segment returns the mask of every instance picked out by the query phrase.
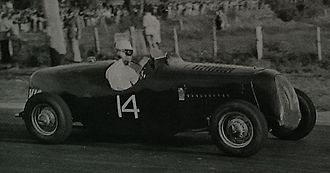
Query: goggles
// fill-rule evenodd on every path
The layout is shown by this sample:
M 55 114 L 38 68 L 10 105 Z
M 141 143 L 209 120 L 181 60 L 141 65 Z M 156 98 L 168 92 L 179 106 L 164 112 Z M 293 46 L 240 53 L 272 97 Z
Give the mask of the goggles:
M 133 50 L 127 49 L 122 49 L 124 50 L 118 49 L 116 50 L 119 51 L 124 52 L 126 56 L 131 56 L 133 54 Z

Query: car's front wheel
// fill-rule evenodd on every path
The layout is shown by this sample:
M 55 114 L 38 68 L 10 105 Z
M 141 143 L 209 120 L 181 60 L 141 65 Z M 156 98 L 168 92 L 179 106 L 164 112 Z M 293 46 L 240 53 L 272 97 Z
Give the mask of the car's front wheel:
M 70 135 L 72 127 L 72 117 L 71 112 L 68 106 L 61 97 L 52 94 L 44 93 L 38 93 L 30 98 L 26 104 L 24 112 L 25 112 L 24 117 L 25 124 L 28 131 L 35 137 L 39 140 L 43 142 L 50 143 L 58 143 L 62 142 Z
M 226 153 L 235 156 L 244 157 L 252 155 L 259 151 L 267 138 L 268 133 L 268 129 L 266 120 L 264 116 L 257 108 L 257 107 L 250 103 L 242 100 L 235 100 L 230 102 L 226 103 L 219 107 L 214 115 L 211 119 L 210 126 L 210 133 L 214 141 L 219 148 Z
M 298 140 L 305 137 L 306 136 L 311 132 L 315 125 L 316 121 L 316 112 L 315 107 L 311 99 L 302 91 L 298 89 L 294 89 L 298 97 L 300 111 L 301 113 L 301 119 L 299 123 L 297 128 L 291 131 L 284 130 L 279 127 L 273 129 L 271 133 L 280 139 L 289 140 Z

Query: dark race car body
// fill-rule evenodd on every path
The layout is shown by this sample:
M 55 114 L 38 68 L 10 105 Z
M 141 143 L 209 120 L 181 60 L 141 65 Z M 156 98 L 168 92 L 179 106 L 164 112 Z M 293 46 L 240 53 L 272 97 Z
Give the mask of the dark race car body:
M 112 90 L 109 83 L 105 77 L 105 71 L 114 62 L 108 61 L 61 66 L 44 69 L 34 73 L 30 80 L 29 98 L 45 93 L 58 96 L 69 109 L 73 121 L 81 122 L 88 127 L 101 129 L 115 133 L 165 135 L 172 134 L 189 129 L 210 129 L 212 136 L 212 122 L 215 141 L 219 139 L 225 139 L 224 145 L 220 140 L 220 146 L 231 146 L 235 151 L 223 149 L 228 153 L 236 155 L 249 155 L 255 153 L 257 149 L 246 152 L 243 151 L 246 146 L 241 144 L 248 142 L 263 143 L 251 137 L 259 133 L 256 128 L 249 126 L 262 126 L 260 140 L 270 128 L 280 135 L 285 136 L 298 128 L 302 121 L 302 116 L 296 91 L 283 75 L 276 71 L 262 68 L 215 64 L 185 62 L 179 59 L 169 59 L 165 58 L 150 60 L 143 69 L 139 81 L 132 87 L 123 91 Z M 35 122 L 42 121 L 41 128 L 52 121 L 52 116 L 44 116 L 40 109 Z M 22 116 L 27 117 L 35 109 L 29 109 L 29 101 Z M 244 117 L 244 112 L 258 112 L 256 120 L 250 119 L 249 113 Z M 234 134 L 228 137 L 222 135 L 222 131 Z M 232 113 L 243 112 L 232 116 L 227 112 Z M 258 122 L 258 117 L 263 119 L 264 123 Z M 315 117 L 315 110 L 312 104 L 308 105 L 313 108 Z M 233 140 L 240 145 L 232 144 Z M 223 114 L 221 110 L 229 110 Z M 44 133 L 49 137 L 53 134 Z M 260 148 L 258 143 L 254 148 Z M 32 127 L 39 123 L 32 123 Z M 302 136 L 307 135 L 311 129 Z M 44 142 L 48 139 L 41 138 Z M 237 106 L 238 111 L 234 111 Z M 224 119 L 228 115 L 229 119 Z

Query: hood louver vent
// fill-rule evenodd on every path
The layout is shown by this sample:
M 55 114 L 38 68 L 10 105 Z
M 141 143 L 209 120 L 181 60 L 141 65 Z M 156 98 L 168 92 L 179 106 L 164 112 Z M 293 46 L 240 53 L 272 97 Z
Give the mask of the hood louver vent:
M 218 66 L 202 65 L 197 65 L 195 66 L 191 69 L 198 71 L 216 72 L 221 73 L 229 73 L 233 71 L 234 69 L 235 68 L 222 67 Z

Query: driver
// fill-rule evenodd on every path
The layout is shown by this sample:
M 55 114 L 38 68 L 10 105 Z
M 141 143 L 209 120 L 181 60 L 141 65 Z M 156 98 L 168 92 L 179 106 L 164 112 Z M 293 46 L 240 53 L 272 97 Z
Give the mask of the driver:
M 106 72 L 105 76 L 109 82 L 112 89 L 117 90 L 124 90 L 129 88 L 135 84 L 138 80 L 139 78 L 139 74 L 132 68 L 130 66 L 132 58 L 133 52 L 132 46 L 128 40 L 120 40 L 115 43 L 116 54 L 120 59 L 118 60 L 109 67 Z

